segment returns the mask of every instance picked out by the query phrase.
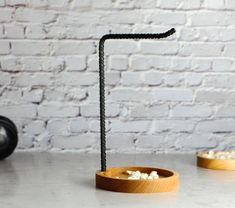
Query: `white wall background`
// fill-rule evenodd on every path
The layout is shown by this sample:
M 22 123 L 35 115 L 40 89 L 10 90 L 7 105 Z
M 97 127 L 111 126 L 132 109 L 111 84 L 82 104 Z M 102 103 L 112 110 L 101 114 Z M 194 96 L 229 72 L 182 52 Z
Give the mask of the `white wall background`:
M 107 65 L 107 114 L 108 146 L 109 150 L 122 152 L 191 151 L 202 149 L 221 149 L 235 147 L 235 64 L 235 1 L 230 0 L 97 0 L 0 0 L 0 115 L 7 115 L 17 123 L 20 139 L 19 149 L 48 150 L 70 150 L 96 152 L 99 150 L 99 124 L 97 44 L 100 37 L 107 33 L 159 33 L 175 27 L 178 33 L 172 37 L 164 40 L 124 41 L 110 41 L 106 43 Z

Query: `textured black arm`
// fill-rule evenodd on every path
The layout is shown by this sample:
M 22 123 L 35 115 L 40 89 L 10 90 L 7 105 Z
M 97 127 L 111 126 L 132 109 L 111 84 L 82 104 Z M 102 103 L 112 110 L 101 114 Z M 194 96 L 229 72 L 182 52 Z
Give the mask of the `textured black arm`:
M 102 171 L 106 171 L 106 141 L 105 120 L 105 82 L 104 61 L 104 44 L 106 40 L 111 39 L 160 39 L 165 38 L 175 33 L 175 29 L 173 28 L 168 31 L 164 33 L 154 34 L 109 34 L 105 35 L 100 39 L 99 46 L 99 81 L 100 101 L 100 131 L 101 151 L 101 169 Z

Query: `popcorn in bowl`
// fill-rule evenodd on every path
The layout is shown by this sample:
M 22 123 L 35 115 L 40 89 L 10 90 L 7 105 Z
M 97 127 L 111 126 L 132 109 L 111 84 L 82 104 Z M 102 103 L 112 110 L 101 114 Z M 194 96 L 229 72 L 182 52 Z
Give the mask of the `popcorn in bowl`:
M 231 160 L 235 160 L 235 151 L 215 151 L 209 150 L 211 151 L 198 153 L 199 156 L 210 159 L 218 159 Z
M 149 174 L 145 173 L 141 173 L 139 170 L 135 171 L 132 171 L 128 170 L 125 172 L 129 175 L 128 179 L 133 180 L 138 180 L 142 179 L 147 180 L 158 179 L 159 177 L 158 173 L 156 172 L 158 171 L 153 171 Z

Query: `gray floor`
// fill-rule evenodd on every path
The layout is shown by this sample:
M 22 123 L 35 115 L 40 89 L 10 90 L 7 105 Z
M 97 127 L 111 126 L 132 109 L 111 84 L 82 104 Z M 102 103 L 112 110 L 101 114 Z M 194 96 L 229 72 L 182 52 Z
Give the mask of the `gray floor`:
M 108 155 L 108 166 L 127 165 L 140 165 L 164 167 L 174 169 L 180 173 L 180 188 L 178 192 L 154 194 L 127 194 L 110 192 L 96 189 L 94 180 L 95 172 L 99 167 L 99 155 L 69 154 L 31 153 L 16 153 L 11 158 L 0 162 L 0 208 L 52 208 L 105 207 L 109 208 L 116 207 L 130 208 L 132 207 L 139 208 L 148 207 L 187 208 L 202 207 L 235 208 L 235 172 L 223 171 L 214 171 L 195 167 L 195 155 Z

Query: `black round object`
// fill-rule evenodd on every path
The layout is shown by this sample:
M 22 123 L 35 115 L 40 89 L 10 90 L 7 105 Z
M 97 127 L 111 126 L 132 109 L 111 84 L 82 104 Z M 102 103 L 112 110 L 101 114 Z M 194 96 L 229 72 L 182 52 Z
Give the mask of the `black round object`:
M 12 126 L 14 129 L 16 133 L 18 133 L 17 128 L 14 122 L 8 118 L 0 115 L 0 122 L 1 120 L 6 121 L 11 125 L 12 125 Z
M 1 116 L 0 119 L 0 160 L 5 158 L 11 155 L 15 149 L 18 143 L 18 140 L 17 129 L 14 123 L 9 119 Z

